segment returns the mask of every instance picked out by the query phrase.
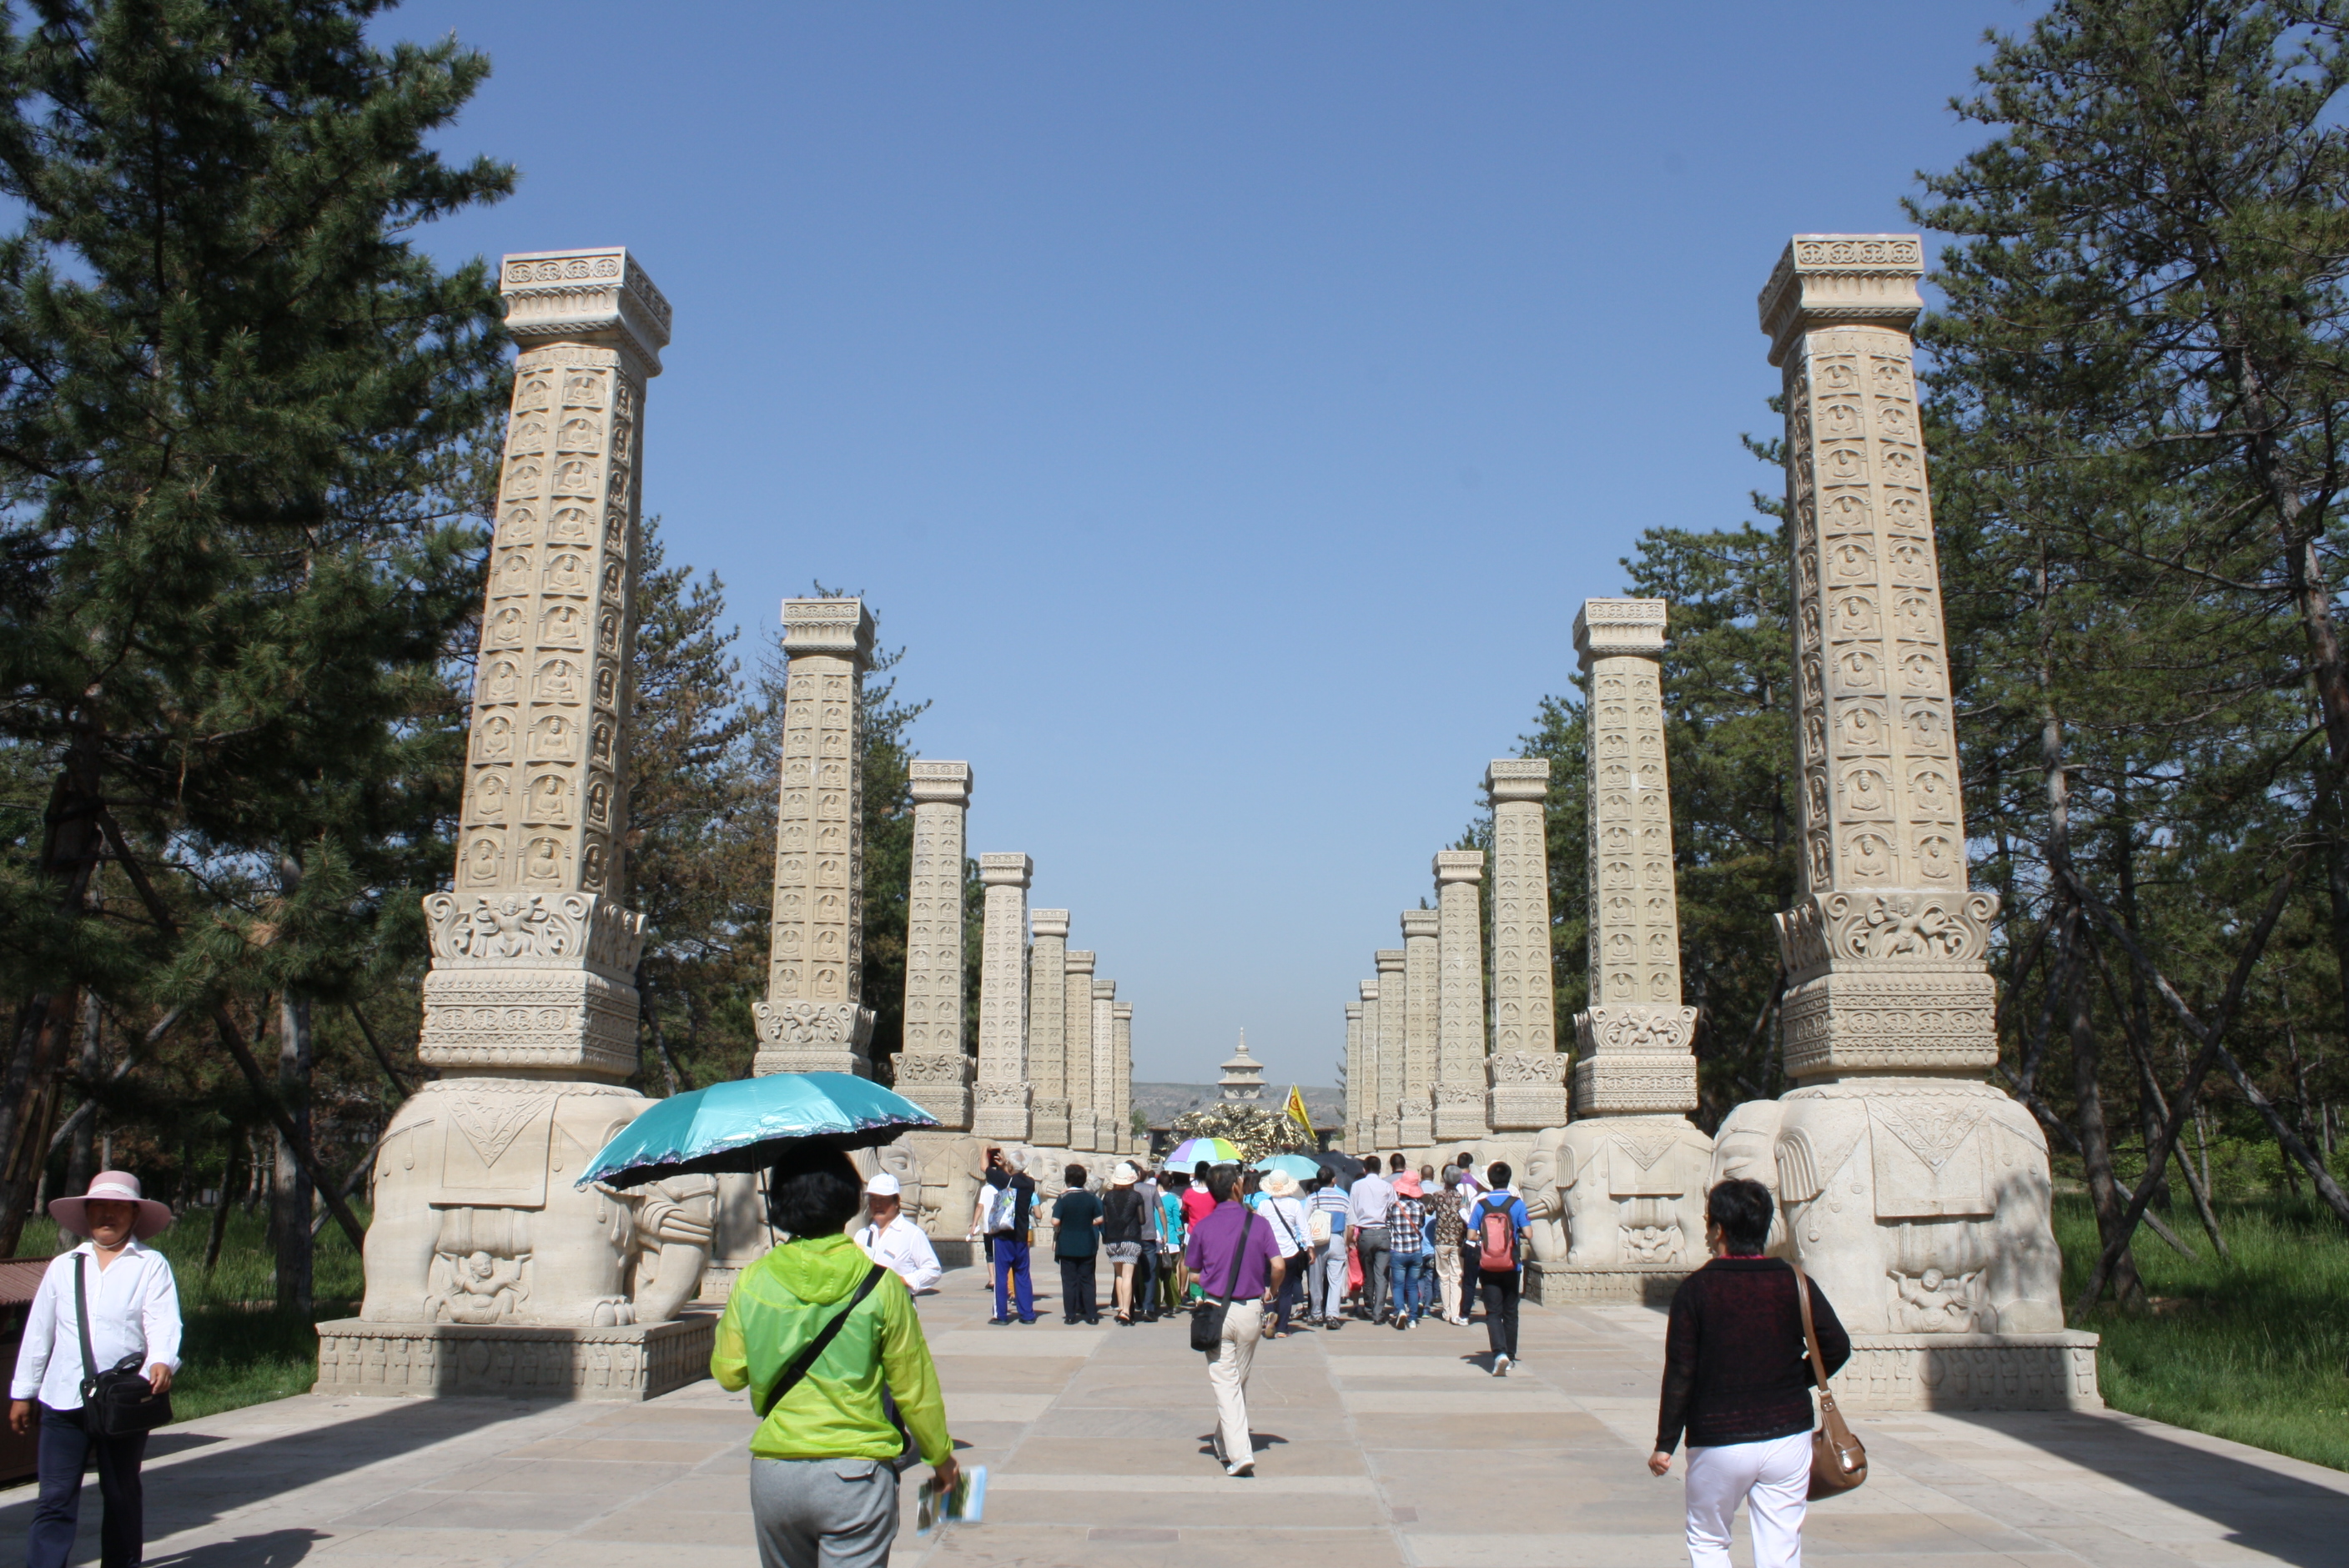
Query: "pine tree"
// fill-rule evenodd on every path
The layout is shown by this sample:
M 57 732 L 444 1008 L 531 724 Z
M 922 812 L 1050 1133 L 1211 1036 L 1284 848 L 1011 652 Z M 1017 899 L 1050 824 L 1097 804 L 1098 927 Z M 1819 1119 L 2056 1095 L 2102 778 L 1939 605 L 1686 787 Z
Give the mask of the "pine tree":
M 373 0 L 43 0 L 28 30 L 0 33 L 0 187 L 20 217 L 0 256 L 0 676 L 11 771 L 48 780 L 38 820 L 12 816 L 0 851 L 0 972 L 19 999 L 0 1092 L 0 1249 L 13 1247 L 56 1109 L 54 1085 L 80 995 L 194 1007 L 233 1053 L 305 1175 L 323 1179 L 306 1132 L 260 1067 L 227 996 L 243 987 L 323 1002 L 348 985 L 378 923 L 429 883 L 456 768 L 446 659 L 476 601 L 481 538 L 471 476 L 502 397 L 502 335 L 492 279 L 479 263 L 443 275 L 409 246 L 412 227 L 510 190 L 512 171 L 486 160 L 450 168 L 423 144 L 471 97 L 488 62 L 453 42 L 377 50 L 364 37 Z M 88 896 L 101 857 L 119 863 L 132 886 L 95 916 Z

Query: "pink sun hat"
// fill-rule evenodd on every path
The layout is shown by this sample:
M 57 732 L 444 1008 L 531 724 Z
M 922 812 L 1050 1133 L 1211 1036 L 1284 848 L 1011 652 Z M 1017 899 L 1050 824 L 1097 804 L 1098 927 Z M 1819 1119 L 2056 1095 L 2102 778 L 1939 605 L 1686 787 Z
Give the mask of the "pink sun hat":
M 88 1238 L 87 1206 L 91 1201 L 118 1201 L 132 1204 L 139 1212 L 132 1226 L 134 1238 L 145 1242 L 169 1227 L 174 1219 L 171 1209 L 160 1202 L 143 1199 L 137 1177 L 125 1171 L 109 1171 L 95 1174 L 85 1195 L 55 1199 L 48 1205 L 49 1213 L 62 1228 Z

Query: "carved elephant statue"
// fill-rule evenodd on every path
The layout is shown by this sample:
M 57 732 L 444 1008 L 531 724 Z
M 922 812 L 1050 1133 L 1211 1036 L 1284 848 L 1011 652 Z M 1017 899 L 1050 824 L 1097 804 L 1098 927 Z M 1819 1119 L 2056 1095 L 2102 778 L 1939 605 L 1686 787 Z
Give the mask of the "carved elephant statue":
M 651 1102 L 633 1090 L 587 1083 L 455 1078 L 426 1085 L 398 1111 L 375 1160 L 372 1220 L 365 1243 L 366 1319 L 593 1326 L 666 1321 L 698 1287 L 714 1212 L 714 1184 L 697 1177 L 629 1194 L 573 1185 L 591 1157 Z
M 1778 1172 L 1775 1152 L 1783 1106 L 1779 1100 L 1754 1100 L 1735 1106 L 1716 1130 L 1707 1190 L 1723 1181 L 1736 1179 L 1758 1181 L 1773 1194 L 1774 1209 L 1767 1249 L 1771 1255 L 1791 1258 L 1782 1206 L 1778 1204 Z
M 2049 1161 L 2043 1133 L 2025 1108 L 1988 1084 L 1919 1080 L 1857 1088 L 1829 1085 L 1795 1090 L 1782 1099 L 1773 1152 L 1779 1204 L 1792 1247 L 1855 1333 L 2047 1332 L 2062 1328 L 2061 1258 L 2051 1232 Z
M 1556 1198 L 1548 1202 L 1563 1221 L 1565 1265 L 1576 1268 L 1619 1268 L 1674 1264 L 1693 1266 L 1703 1260 L 1703 1205 L 1713 1150 L 1713 1140 L 1682 1118 L 1671 1116 L 1583 1118 L 1556 1130 L 1547 1155 Z M 1547 1131 L 1537 1138 L 1537 1151 L 1553 1136 Z

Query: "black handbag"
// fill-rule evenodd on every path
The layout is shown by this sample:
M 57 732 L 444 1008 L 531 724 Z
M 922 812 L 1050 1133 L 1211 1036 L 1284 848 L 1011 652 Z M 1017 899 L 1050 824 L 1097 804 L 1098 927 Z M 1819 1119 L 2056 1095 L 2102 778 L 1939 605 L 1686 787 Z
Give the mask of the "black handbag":
M 783 1370 L 763 1398 L 753 1401 L 762 1421 L 787 1393 L 807 1375 L 854 1312 L 887 1272 L 885 1265 L 874 1264 L 842 1311 L 835 1315 Z M 900 1416 L 892 1395 L 885 1385 L 883 1391 L 885 1412 L 902 1440 L 899 1453 L 886 1464 L 900 1474 L 919 1462 L 917 1445 Z
M 1219 1302 L 1204 1302 L 1195 1309 L 1190 1328 L 1190 1341 L 1192 1348 L 1204 1354 L 1219 1355 L 1226 1316 L 1234 1297 L 1252 1227 L 1257 1217 L 1254 1212 L 1246 1211 L 1226 1292 Z
M 89 1326 L 87 1287 L 86 1257 L 76 1257 L 77 1317 L 84 1374 L 80 1387 L 85 1430 L 98 1438 L 120 1438 L 144 1434 L 173 1419 L 169 1392 L 156 1393 L 141 1370 L 141 1354 L 126 1355 L 113 1368 L 102 1373 L 97 1368 Z

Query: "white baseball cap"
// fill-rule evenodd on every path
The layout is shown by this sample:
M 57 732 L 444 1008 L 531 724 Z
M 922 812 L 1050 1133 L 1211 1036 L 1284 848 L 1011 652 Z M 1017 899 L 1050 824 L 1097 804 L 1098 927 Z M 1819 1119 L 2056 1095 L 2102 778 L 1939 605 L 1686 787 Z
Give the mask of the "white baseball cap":
M 901 1194 L 902 1187 L 899 1178 L 891 1173 L 885 1171 L 874 1174 L 865 1184 L 864 1191 L 869 1195 L 895 1197 Z

